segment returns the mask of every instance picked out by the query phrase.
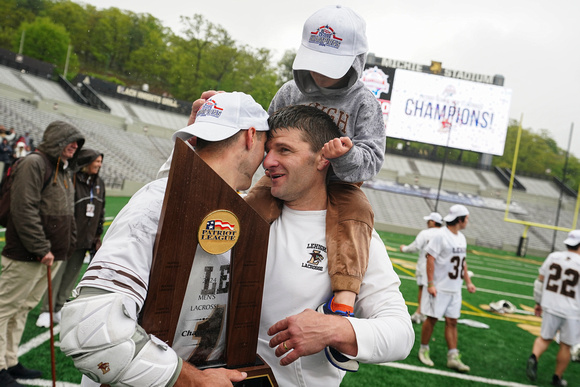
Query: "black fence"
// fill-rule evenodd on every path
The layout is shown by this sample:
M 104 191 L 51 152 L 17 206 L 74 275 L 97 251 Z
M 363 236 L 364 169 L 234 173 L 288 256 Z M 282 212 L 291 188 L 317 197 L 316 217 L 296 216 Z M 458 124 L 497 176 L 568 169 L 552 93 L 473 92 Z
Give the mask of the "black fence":
M 55 74 L 56 65 L 38 60 L 27 56 L 18 54 L 0 47 L 0 64 L 21 71 L 48 79 L 53 79 Z
M 182 114 L 189 115 L 191 110 L 191 102 L 182 100 L 178 100 L 171 97 L 157 95 L 152 93 L 120 85 L 100 79 L 81 74 L 78 74 L 73 82 L 87 84 L 96 92 L 121 100 L 153 108 Z

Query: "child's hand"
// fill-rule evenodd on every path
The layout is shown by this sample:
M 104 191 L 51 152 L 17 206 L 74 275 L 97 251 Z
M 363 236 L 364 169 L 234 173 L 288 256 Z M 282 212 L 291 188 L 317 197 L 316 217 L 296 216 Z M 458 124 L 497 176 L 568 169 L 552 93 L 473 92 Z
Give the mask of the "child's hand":
M 187 126 L 192 125 L 195 121 L 196 115 L 198 111 L 205 102 L 210 98 L 216 94 L 221 92 L 222 91 L 207 90 L 202 93 L 199 99 L 198 99 L 192 103 L 192 107 L 189 119 L 187 125 Z
M 327 159 L 331 159 L 339 157 L 347 153 L 351 149 L 353 145 L 352 140 L 348 137 L 339 137 L 341 138 L 336 138 L 328 142 L 323 146 L 322 150 L 323 156 Z

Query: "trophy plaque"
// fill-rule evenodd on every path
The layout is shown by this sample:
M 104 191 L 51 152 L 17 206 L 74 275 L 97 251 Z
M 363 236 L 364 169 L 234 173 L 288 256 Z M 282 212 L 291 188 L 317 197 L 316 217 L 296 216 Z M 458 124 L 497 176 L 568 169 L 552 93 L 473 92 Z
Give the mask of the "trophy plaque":
M 185 359 L 199 368 L 214 367 L 234 368 L 247 373 L 249 377 L 234 385 L 248 387 L 277 386 L 271 369 L 257 354 L 257 347 L 269 233 L 269 225 L 249 204 L 200 158 L 189 144 L 177 138 L 155 243 L 148 293 L 141 317 L 141 324 L 145 330 L 171 345 L 173 345 L 188 284 L 199 246 L 209 254 L 230 254 L 229 273 L 229 288 L 227 308 L 218 308 L 212 311 L 213 321 L 223 321 L 223 315 L 227 309 L 224 355 L 214 362 L 199 361 L 204 355 L 203 349 L 196 348 L 197 354 Z M 191 328 L 192 336 L 204 337 L 204 330 L 210 330 L 212 322 L 208 321 Z

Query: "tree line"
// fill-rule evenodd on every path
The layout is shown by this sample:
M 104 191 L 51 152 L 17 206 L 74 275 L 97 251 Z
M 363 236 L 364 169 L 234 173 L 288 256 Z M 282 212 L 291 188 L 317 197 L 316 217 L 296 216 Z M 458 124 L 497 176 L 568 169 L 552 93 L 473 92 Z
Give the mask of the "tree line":
M 161 21 L 150 14 L 136 13 L 114 7 L 103 9 L 87 4 L 79 4 L 69 0 L 2 0 L 0 4 L 0 47 L 18 52 L 23 39 L 23 54 L 41 60 L 55 64 L 59 73 L 63 74 L 69 44 L 72 48 L 69 59 L 67 77 L 71 79 L 79 72 L 127 86 L 138 86 L 147 83 L 151 92 L 170 95 L 178 99 L 193 101 L 205 90 L 214 89 L 243 91 L 252 95 L 266 109 L 280 85 L 292 78 L 291 66 L 296 51 L 287 51 L 278 63 L 273 64 L 271 50 L 238 44 L 225 28 L 208 20 L 200 14 L 182 17 L 180 35 L 162 25 Z M 566 154 L 545 131 L 535 132 L 531 129 L 523 129 L 516 172 L 546 178 L 553 176 L 563 178 Z M 511 168 L 518 128 L 517 122 L 510 121 L 503 156 L 493 156 L 492 165 Z M 580 162 L 575 156 L 569 156 L 565 181 L 571 188 L 577 190 L 580 182 Z M 451 148 L 448 152 L 448 159 L 476 165 L 480 154 Z M 445 148 L 414 142 L 409 148 L 422 155 L 427 154 L 442 159 Z M 388 138 L 387 147 L 394 148 L 401 140 Z
M 210 21 L 198 14 L 181 17 L 182 32 L 178 34 L 163 26 L 160 20 L 150 14 L 137 13 L 113 7 L 102 10 L 88 4 L 83 5 L 67 0 L 5 0 L 0 3 L 0 46 L 18 52 L 23 39 L 23 54 L 38 59 L 55 64 L 59 73 L 63 74 L 69 44 L 72 48 L 68 66 L 67 78 L 73 78 L 76 73 L 80 72 L 128 86 L 140 86 L 148 83 L 151 92 L 170 95 L 181 100 L 195 100 L 202 91 L 210 89 L 237 90 L 252 94 L 259 103 L 266 107 L 285 78 L 280 76 L 277 66 L 272 65 L 272 53 L 267 49 L 238 44 L 225 28 Z

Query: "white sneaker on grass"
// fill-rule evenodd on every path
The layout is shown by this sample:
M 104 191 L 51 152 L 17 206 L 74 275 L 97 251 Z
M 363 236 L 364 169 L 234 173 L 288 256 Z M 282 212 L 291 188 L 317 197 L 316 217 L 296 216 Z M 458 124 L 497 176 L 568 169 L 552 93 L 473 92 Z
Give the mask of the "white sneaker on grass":
M 454 369 L 460 372 L 468 372 L 470 371 L 470 367 L 464 364 L 461 360 L 461 356 L 458 352 L 453 354 L 448 354 L 447 367 L 453 369 Z
M 422 322 L 422 315 L 420 313 L 416 312 L 411 315 L 411 321 L 415 324 L 421 324 Z
M 38 317 L 36 324 L 37 327 L 49 328 L 50 326 L 50 316 L 49 312 L 42 312 Z
M 428 366 L 434 366 L 434 364 L 432 360 L 430 358 L 430 353 L 429 349 L 419 349 L 419 353 L 418 356 L 420 361 L 424 364 Z

